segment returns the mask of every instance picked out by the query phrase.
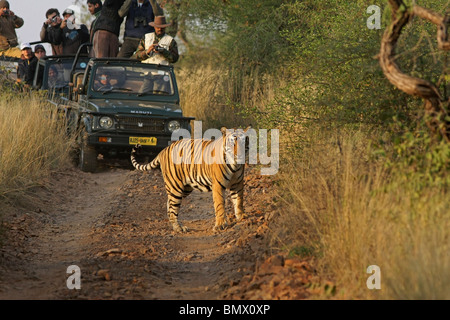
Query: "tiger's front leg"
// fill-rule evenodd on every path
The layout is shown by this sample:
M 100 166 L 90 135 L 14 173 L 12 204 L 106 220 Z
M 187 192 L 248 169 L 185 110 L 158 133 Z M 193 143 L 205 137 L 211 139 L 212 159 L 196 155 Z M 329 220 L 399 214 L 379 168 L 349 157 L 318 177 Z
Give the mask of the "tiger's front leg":
M 244 212 L 243 203 L 244 190 L 244 186 L 243 181 L 230 190 L 230 195 L 234 208 L 235 216 L 238 222 L 239 221 L 243 219 L 248 217 L 247 216 Z
M 215 212 L 216 221 L 214 226 L 213 231 L 218 231 L 224 229 L 227 225 L 225 217 L 225 212 L 224 197 L 225 191 L 219 183 L 214 183 L 212 187 L 213 197 Z

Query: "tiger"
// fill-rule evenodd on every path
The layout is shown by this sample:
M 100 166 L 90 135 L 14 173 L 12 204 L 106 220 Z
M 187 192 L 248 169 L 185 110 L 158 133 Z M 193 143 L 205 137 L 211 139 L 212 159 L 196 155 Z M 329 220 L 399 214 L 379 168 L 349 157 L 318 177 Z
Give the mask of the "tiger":
M 141 164 L 136 160 L 136 156 L 141 146 L 137 145 L 131 151 L 131 162 L 135 169 L 142 171 L 146 171 L 159 168 L 162 173 L 168 198 L 167 203 L 167 214 L 174 231 L 183 233 L 189 229 L 178 222 L 178 215 L 182 200 L 190 194 L 194 189 L 203 192 L 212 192 L 215 212 L 215 223 L 213 231 L 219 231 L 224 229 L 228 226 L 225 213 L 225 190 L 229 190 L 234 208 L 234 212 L 237 222 L 248 217 L 244 212 L 244 172 L 245 164 L 248 160 L 249 139 L 246 133 L 250 127 L 244 129 L 232 130 L 222 127 L 221 132 L 222 136 L 213 140 L 188 138 L 176 141 L 164 149 L 149 163 Z M 186 158 L 191 161 L 179 161 Z M 244 156 L 242 152 L 242 147 L 244 147 Z M 199 159 L 202 161 L 194 161 Z

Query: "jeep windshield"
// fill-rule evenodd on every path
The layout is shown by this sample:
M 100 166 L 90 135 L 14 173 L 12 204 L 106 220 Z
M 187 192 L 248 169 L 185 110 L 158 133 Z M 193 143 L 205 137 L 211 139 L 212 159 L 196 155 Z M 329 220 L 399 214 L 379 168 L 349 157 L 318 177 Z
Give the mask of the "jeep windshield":
M 95 92 L 101 93 L 105 95 L 111 93 L 117 93 L 136 94 L 137 96 L 148 95 L 174 95 L 174 88 L 172 76 L 168 71 L 159 69 L 152 65 L 142 64 L 138 65 L 122 66 L 104 65 L 97 67 L 91 75 L 94 79 L 92 89 Z

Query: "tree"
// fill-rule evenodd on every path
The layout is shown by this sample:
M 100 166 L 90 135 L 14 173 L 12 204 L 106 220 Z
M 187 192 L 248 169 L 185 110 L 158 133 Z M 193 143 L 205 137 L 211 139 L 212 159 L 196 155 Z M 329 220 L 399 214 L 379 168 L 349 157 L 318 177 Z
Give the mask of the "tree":
M 449 13 L 444 16 L 433 11 L 414 4 L 409 6 L 402 0 L 388 0 L 392 11 L 391 23 L 386 29 L 381 42 L 380 55 L 380 65 L 387 79 L 399 89 L 410 95 L 421 97 L 425 100 L 425 112 L 426 122 L 431 131 L 450 142 L 450 118 L 449 109 L 450 99 L 447 98 L 445 92 L 442 94 L 435 83 L 419 78 L 410 76 L 402 72 L 395 62 L 395 51 L 398 40 L 404 28 L 412 19 L 415 16 L 425 19 L 437 26 L 437 39 L 439 49 L 447 51 L 450 49 L 449 29 L 450 19 Z

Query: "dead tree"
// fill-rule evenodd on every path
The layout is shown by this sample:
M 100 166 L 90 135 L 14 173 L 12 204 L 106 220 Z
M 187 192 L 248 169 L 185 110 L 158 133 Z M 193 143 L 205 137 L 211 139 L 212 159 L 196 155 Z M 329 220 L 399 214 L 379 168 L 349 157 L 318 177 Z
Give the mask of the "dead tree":
M 410 8 L 401 0 L 389 0 L 389 4 L 392 10 L 391 24 L 386 29 L 382 38 L 379 58 L 381 67 L 387 79 L 399 89 L 410 95 L 417 96 L 423 98 L 425 102 L 425 121 L 432 132 L 450 142 L 450 132 L 449 107 L 450 99 L 445 100 L 435 84 L 425 80 L 405 74 L 399 68 L 395 62 L 395 51 L 397 43 L 403 29 L 412 19 L 415 16 L 425 19 L 437 26 L 437 39 L 439 48 L 446 51 L 450 50 L 449 31 L 450 17 L 447 13 L 445 16 L 414 4 Z

